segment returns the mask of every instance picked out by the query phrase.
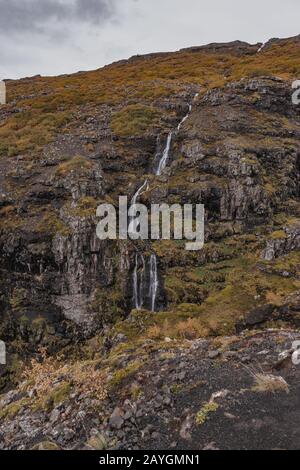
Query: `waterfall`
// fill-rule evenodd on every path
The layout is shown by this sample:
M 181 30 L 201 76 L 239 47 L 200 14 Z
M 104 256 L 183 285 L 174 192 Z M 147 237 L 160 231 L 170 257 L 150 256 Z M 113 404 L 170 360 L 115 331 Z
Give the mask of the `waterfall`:
M 169 154 L 170 149 L 173 135 L 173 131 L 168 134 L 167 141 L 165 148 L 163 152 L 162 157 L 160 160 L 158 168 L 156 172 L 156 176 L 160 176 L 165 168 L 168 160 Z
M 148 179 L 146 179 L 142 185 L 137 191 L 134 195 L 131 201 L 131 205 L 134 206 L 137 204 L 138 199 L 141 195 L 145 188 L 145 190 L 147 190 L 149 186 L 148 183 Z M 131 218 L 128 231 L 131 233 L 135 234 L 137 231 L 138 226 L 137 221 L 136 219 L 132 218 Z
M 158 279 L 157 258 L 155 254 L 152 254 L 150 258 L 150 282 L 149 286 L 150 286 L 149 290 L 149 294 L 151 301 L 151 308 L 152 312 L 155 312 L 156 302 L 159 284 Z
M 158 168 L 156 172 L 156 176 L 161 176 L 161 175 L 163 171 L 166 167 L 169 157 L 170 150 L 174 131 L 171 131 L 168 135 L 166 145 L 159 163 Z M 192 104 L 189 104 L 189 107 L 188 112 L 183 118 L 180 122 L 177 127 L 177 131 L 180 131 L 181 128 L 184 123 L 188 118 L 192 110 Z M 198 97 L 199 93 L 194 94 L 194 99 Z
M 143 255 L 139 253 L 136 253 L 135 258 L 135 264 L 133 272 L 133 304 L 136 309 L 141 310 L 144 306 L 151 308 L 152 312 L 156 311 L 157 296 L 159 291 L 159 285 L 157 256 L 151 253 L 150 260 L 146 261 Z M 171 131 L 167 137 L 167 141 L 156 171 L 156 176 L 160 176 L 167 165 L 173 137 L 175 131 Z M 131 201 L 132 206 L 136 205 L 141 194 L 149 188 L 148 179 L 146 179 L 136 192 Z M 190 104 L 187 113 L 180 122 L 177 127 L 177 131 L 179 131 L 184 123 L 188 118 L 192 110 L 192 104 Z M 129 232 L 134 233 L 137 231 L 137 222 L 133 217 L 130 222 Z M 199 94 L 200 93 L 195 93 L 194 100 Z M 147 285 L 149 281 L 149 289 L 146 290 Z
M 159 285 L 158 275 L 157 258 L 155 254 L 150 255 L 150 260 L 146 261 L 143 255 L 139 253 L 136 253 L 135 260 L 135 264 L 133 272 L 133 304 L 136 309 L 140 310 L 144 307 L 149 307 L 153 313 L 154 311 L 155 313 L 157 297 Z M 149 281 L 149 288 L 147 291 L 147 285 Z
M 131 201 L 131 205 L 135 205 L 136 204 L 138 199 L 144 190 L 145 188 L 145 191 L 148 187 L 148 180 L 146 179 L 142 185 L 137 191 L 133 197 Z
M 133 273 L 133 301 L 134 305 L 137 310 L 141 310 L 144 304 L 144 285 L 146 266 L 145 260 L 143 255 L 137 253 L 135 259 L 135 265 Z M 141 264 L 141 269 L 140 267 Z
M 179 124 L 177 128 L 177 132 L 178 131 L 182 128 L 181 127 L 188 118 L 192 110 L 192 106 L 190 103 L 189 108 L 189 110 L 187 114 L 184 117 Z
M 267 42 L 265 43 L 263 43 L 259 48 L 257 51 L 257 53 L 259 53 L 264 49 L 267 44 Z
M 137 257 L 138 255 L 136 254 L 134 271 L 133 272 L 133 302 L 136 309 L 139 309 L 138 292 L 138 266 Z
M 192 104 L 189 104 L 189 108 L 188 112 L 184 117 L 179 124 L 177 128 L 177 131 L 179 131 L 184 123 L 188 118 L 190 114 L 192 111 Z M 199 95 L 199 93 L 197 93 L 195 94 L 193 99 L 195 100 Z

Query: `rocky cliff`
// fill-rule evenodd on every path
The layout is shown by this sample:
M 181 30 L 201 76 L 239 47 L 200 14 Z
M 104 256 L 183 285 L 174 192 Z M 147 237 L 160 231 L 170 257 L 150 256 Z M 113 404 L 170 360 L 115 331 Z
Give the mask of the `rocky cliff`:
M 300 74 L 300 41 L 297 37 L 285 40 L 271 40 L 264 47 L 237 42 L 196 47 L 177 52 L 134 57 L 96 71 L 54 78 L 36 77 L 7 82 L 7 105 L 0 107 L 0 338 L 7 343 L 8 365 L 1 366 L 1 387 L 5 390 L 16 384 L 20 388 L 3 401 L 1 419 L 22 427 L 17 418 L 24 415 L 30 420 L 43 418 L 26 444 L 27 448 L 42 441 L 41 435 L 61 446 L 85 446 L 83 437 L 76 441 L 71 421 L 65 426 L 70 431 L 65 441 L 58 429 L 56 435 L 49 434 L 54 411 L 76 393 L 93 406 L 103 396 L 83 387 L 82 369 L 87 364 L 102 381 L 110 400 L 102 420 L 108 419 L 111 405 L 118 403 L 118 386 L 126 381 L 131 402 L 143 395 L 143 380 L 126 380 L 133 374 L 147 374 L 148 359 L 157 354 L 173 354 L 176 361 L 182 354 L 186 367 L 192 367 L 198 356 L 182 350 L 192 347 L 190 342 L 204 341 L 242 334 L 243 350 L 247 348 L 244 337 L 260 328 L 285 329 L 295 339 L 291 330 L 299 328 L 300 210 L 300 110 L 292 101 L 292 83 Z M 206 210 L 205 247 L 199 252 L 185 252 L 183 242 L 173 241 L 139 242 L 127 241 L 100 241 L 96 236 L 96 208 L 103 201 L 117 205 L 119 195 L 133 196 L 146 178 L 149 182 L 139 199 L 144 203 L 203 203 Z M 112 414 L 112 427 L 102 427 L 110 447 L 121 441 L 126 446 L 126 436 L 121 431 L 127 406 Z M 40 390 L 47 395 L 47 390 L 38 383 L 26 389 L 23 381 L 37 368 L 36 378 L 50 370 L 49 391 L 55 382 L 64 394 L 41 401 Z M 171 131 L 172 135 L 166 166 L 159 176 L 155 171 L 166 147 Z M 2 447 L 19 447 L 21 441 L 5 438 Z M 170 391 L 160 398 L 167 407 L 170 403 Z M 268 368 L 273 359 L 275 346 L 271 341 Z M 151 286 L 154 275 L 157 283 L 154 301 Z M 151 445 L 155 447 L 160 438 L 150 434 Z M 137 435 L 130 445 L 143 447 Z M 65 365 L 50 366 L 57 356 Z M 185 416 L 188 421 L 196 410 L 190 410 Z M 23 365 L 42 356 L 41 362 Z M 186 423 L 185 434 L 193 426 Z M 136 420 L 131 411 L 128 420 Z M 131 359 L 132 349 L 138 353 Z

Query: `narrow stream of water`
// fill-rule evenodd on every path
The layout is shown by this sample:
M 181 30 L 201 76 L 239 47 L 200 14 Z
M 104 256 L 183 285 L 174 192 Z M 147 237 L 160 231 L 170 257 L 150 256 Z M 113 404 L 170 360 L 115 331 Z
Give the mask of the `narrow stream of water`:
M 143 255 L 136 253 L 135 264 L 133 275 L 133 301 L 136 309 L 141 309 L 145 302 L 145 297 L 144 293 L 145 289 L 145 280 L 149 277 L 149 294 L 151 305 L 151 309 L 154 313 L 156 309 L 157 297 L 159 288 L 158 271 L 158 263 L 156 254 L 151 254 L 150 262 L 146 263 Z M 175 131 L 172 131 L 168 134 L 166 144 L 159 162 L 155 175 L 160 177 L 168 163 L 172 142 Z M 131 201 L 131 205 L 137 204 L 138 200 L 142 193 L 148 189 L 148 180 L 146 179 L 136 192 Z M 179 123 L 176 129 L 178 133 L 182 126 L 189 116 L 192 110 L 192 104 L 190 103 L 188 112 Z M 137 222 L 131 221 L 130 230 L 136 232 L 138 227 Z M 146 275 L 147 263 L 149 265 L 149 276 Z M 194 96 L 194 99 L 198 97 L 199 93 Z

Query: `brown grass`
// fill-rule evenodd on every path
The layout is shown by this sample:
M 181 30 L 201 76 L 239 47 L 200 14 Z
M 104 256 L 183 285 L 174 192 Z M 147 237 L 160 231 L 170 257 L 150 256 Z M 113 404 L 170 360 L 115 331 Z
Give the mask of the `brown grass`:
M 169 320 L 165 320 L 162 325 L 156 325 L 150 326 L 147 332 L 147 337 L 154 339 L 162 339 L 166 337 L 174 338 L 182 340 L 192 340 L 209 335 L 209 330 L 205 328 L 201 320 L 197 318 L 188 318 L 188 319 L 173 323 Z
M 287 383 L 283 378 L 279 376 L 275 376 L 261 373 L 254 374 L 255 384 L 252 389 L 253 391 L 261 393 L 269 393 L 284 392 L 289 393 L 289 387 Z
M 204 92 L 209 89 L 222 86 L 245 77 L 252 77 L 264 75 L 271 75 L 287 79 L 295 79 L 300 73 L 300 65 L 299 42 L 285 41 L 280 44 L 274 45 L 260 54 L 247 55 L 239 57 L 230 53 L 213 53 L 203 50 L 192 52 L 188 50 L 161 56 L 141 57 L 134 60 L 114 64 L 92 72 L 56 77 L 38 77 L 30 79 L 7 82 L 8 109 L 12 104 L 21 111 L 17 114 L 12 114 L 0 127 L 0 156 L 13 156 L 21 153 L 38 151 L 58 133 L 64 132 L 81 106 L 97 106 L 102 105 L 117 106 L 122 116 L 117 116 L 114 124 L 116 132 L 127 133 L 136 127 L 149 128 L 148 116 L 142 118 L 142 122 L 134 116 L 131 123 L 124 120 L 123 110 L 125 106 L 131 115 L 138 105 L 154 112 L 154 100 L 190 94 L 189 86 L 200 88 Z
M 86 362 L 64 363 L 62 357 L 55 358 L 48 356 L 45 349 L 41 347 L 39 359 L 32 359 L 29 365 L 25 367 L 22 378 L 27 381 L 27 386 L 34 389 L 38 398 L 43 398 L 53 391 L 57 383 L 64 383 L 75 388 L 86 396 L 93 396 L 101 401 L 107 397 L 106 383 L 106 379 L 103 373 L 96 369 L 96 364 L 92 362 Z
M 81 156 L 76 156 L 71 159 L 58 165 L 56 172 L 57 176 L 65 176 L 71 172 L 74 171 L 83 170 L 87 170 L 91 168 L 92 167 L 92 163 L 83 157 Z

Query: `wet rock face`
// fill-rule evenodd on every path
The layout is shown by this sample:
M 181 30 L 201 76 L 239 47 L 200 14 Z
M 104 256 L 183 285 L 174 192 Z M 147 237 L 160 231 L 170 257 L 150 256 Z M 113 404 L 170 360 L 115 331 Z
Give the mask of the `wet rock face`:
M 153 254 L 146 256 L 140 253 L 136 253 L 134 259 L 134 263 L 132 275 L 132 282 L 131 289 L 133 294 L 132 297 L 132 303 L 131 305 L 133 309 L 145 309 L 154 312 L 158 312 L 167 306 L 163 280 L 159 263 L 157 256 Z
M 263 260 L 271 261 L 292 251 L 299 250 L 300 248 L 300 224 L 296 224 L 290 227 L 286 227 L 284 231 L 279 236 L 277 239 L 272 239 L 268 240 L 267 245 L 261 256 Z
M 203 181 L 192 184 L 184 195 L 192 199 L 204 199 L 208 208 L 208 217 L 216 217 L 220 220 L 240 220 L 247 223 L 265 221 L 272 215 L 275 204 L 289 197 L 299 197 L 299 147 L 298 143 L 299 131 L 299 112 L 291 102 L 290 84 L 277 79 L 261 79 L 245 80 L 229 85 L 223 89 L 210 91 L 199 101 L 190 118 L 185 134 L 178 136 L 178 143 L 170 173 L 175 179 L 184 172 L 194 170 L 194 180 L 198 176 Z M 289 125 L 285 125 L 286 119 L 290 120 Z
M 102 305 L 101 298 L 98 294 L 101 290 L 109 290 L 119 284 L 120 296 L 116 299 L 119 309 L 123 308 L 125 312 L 130 309 L 127 290 L 127 286 L 129 278 L 130 264 L 129 256 L 124 247 L 118 247 L 106 242 L 100 242 L 96 237 L 95 227 L 90 225 L 83 221 L 71 235 L 66 236 L 58 234 L 54 236 L 52 240 L 43 240 L 24 238 L 17 241 L 13 238 L 10 244 L 7 239 L 3 249 L 7 256 L 5 266 L 9 274 L 10 282 L 7 286 L 7 279 L 2 279 L 1 286 L 5 295 L 9 300 L 7 304 L 8 310 L 30 315 L 33 319 L 41 317 L 50 318 L 55 314 L 80 325 L 89 332 L 111 320 L 105 315 L 112 315 L 108 313 L 109 305 Z
M 83 326 L 82 331 L 89 333 L 112 321 L 115 317 L 127 315 L 133 307 L 136 246 L 130 242 L 99 241 L 96 236 L 96 208 L 98 203 L 105 200 L 117 201 L 117 195 L 127 194 L 131 198 L 147 172 L 152 174 L 163 148 L 169 131 L 176 128 L 187 111 L 187 104 L 196 91 L 192 87 L 187 95 L 160 102 L 161 109 L 171 108 L 173 115 L 167 123 L 143 136 L 121 137 L 113 134 L 110 128 L 112 108 L 104 106 L 93 109 L 83 107 L 74 126 L 43 149 L 41 157 L 28 164 L 28 159 L 20 157 L 16 167 L 13 161 L 0 159 L 0 209 L 6 211 L 6 221 L 1 225 L 0 240 L 1 265 L 0 300 L 4 321 L 2 325 L 3 333 L 14 330 L 31 331 L 33 322 L 42 318 L 59 330 L 61 318 L 73 324 Z M 149 192 L 142 197 L 142 203 L 161 202 L 202 203 L 206 206 L 206 240 L 213 238 L 217 227 L 224 236 L 238 231 L 244 232 L 256 225 L 269 223 L 278 207 L 286 201 L 299 198 L 300 149 L 299 110 L 291 104 L 290 82 L 268 78 L 255 78 L 230 84 L 224 88 L 211 90 L 197 99 L 189 116 L 180 130 L 174 133 L 168 166 L 158 181 L 153 177 Z M 284 253 L 299 248 L 299 229 L 282 240 L 270 241 L 261 257 L 269 261 Z M 165 262 L 157 257 L 157 286 L 154 302 L 156 311 L 163 308 L 169 303 L 164 288 Z M 151 310 L 153 294 L 151 290 L 150 261 L 148 252 L 144 278 L 139 283 L 144 301 L 140 306 Z M 32 336 L 40 340 L 46 335 L 40 328 Z M 20 325 L 20 317 L 26 317 L 26 327 Z M 139 262 L 137 275 L 141 278 L 142 270 Z

